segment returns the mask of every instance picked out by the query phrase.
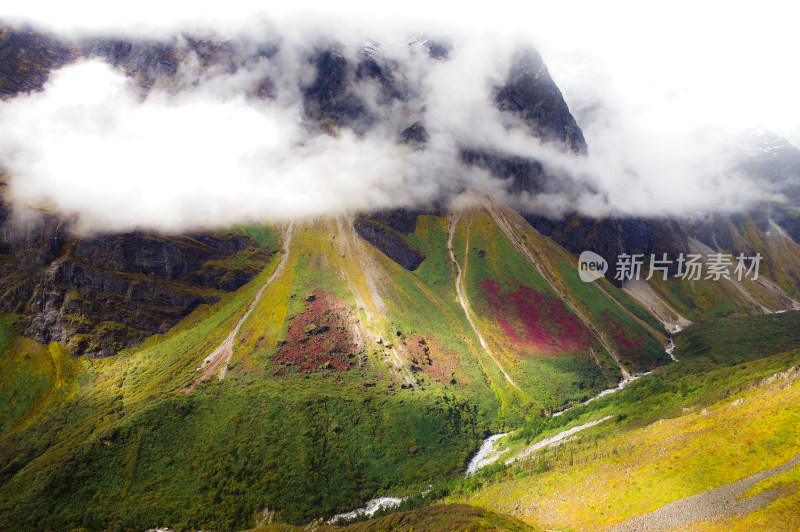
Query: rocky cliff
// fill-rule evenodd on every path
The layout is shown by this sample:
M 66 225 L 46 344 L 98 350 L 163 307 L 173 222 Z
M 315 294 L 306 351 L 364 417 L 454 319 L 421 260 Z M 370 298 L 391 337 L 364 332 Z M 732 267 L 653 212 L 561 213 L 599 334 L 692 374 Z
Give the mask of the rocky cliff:
M 57 341 L 77 355 L 108 356 L 123 348 L 136 345 L 149 335 L 164 332 L 199 305 L 215 303 L 224 291 L 236 290 L 262 270 L 273 251 L 241 232 L 234 231 L 201 232 L 184 235 L 168 235 L 140 232 L 82 237 L 71 234 L 70 222 L 47 213 L 27 213 L 25 217 L 14 217 L 8 205 L 2 201 L 0 211 L 0 310 L 5 313 L 22 315 L 18 325 L 21 333 L 42 342 Z

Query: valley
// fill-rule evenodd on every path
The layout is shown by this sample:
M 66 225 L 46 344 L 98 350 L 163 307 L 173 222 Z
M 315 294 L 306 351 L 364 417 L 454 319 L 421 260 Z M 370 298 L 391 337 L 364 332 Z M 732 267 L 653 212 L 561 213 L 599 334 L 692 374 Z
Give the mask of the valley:
M 617 383 L 612 358 L 604 366 L 592 360 L 587 348 L 575 345 L 571 360 L 558 352 L 536 357 L 537 343 L 531 343 L 526 358 L 515 356 L 499 330 L 517 330 L 520 340 L 527 343 L 524 325 L 497 325 L 488 307 L 465 311 L 458 293 L 473 300 L 490 270 L 475 269 L 472 261 L 478 261 L 469 225 L 448 225 L 452 237 L 445 238 L 445 218 L 427 217 L 419 224 L 415 240 L 430 258 L 450 267 L 444 278 L 439 271 L 408 272 L 371 247 L 356 246 L 347 223 L 306 222 L 277 233 L 283 251 L 274 254 L 269 266 L 244 287 L 211 307 L 200 307 L 167 334 L 105 360 L 82 359 L 65 384 L 66 394 L 54 396 L 48 389 L 32 402 L 49 401 L 41 410 L 26 409 L 3 438 L 10 484 L 21 486 L 3 502 L 15 520 L 42 519 L 37 513 L 22 514 L 37 485 L 25 480 L 30 473 L 62 487 L 51 492 L 65 509 L 85 505 L 84 496 L 94 486 L 115 485 L 119 499 L 96 498 L 106 508 L 135 508 L 164 497 L 177 502 L 191 493 L 182 479 L 190 477 L 205 486 L 214 477 L 217 489 L 202 492 L 209 502 L 209 514 L 193 512 L 182 517 L 188 523 L 217 514 L 215 500 L 239 499 L 228 519 L 251 515 L 247 501 L 272 490 L 277 498 L 259 507 L 281 507 L 284 519 L 310 519 L 321 515 L 319 501 L 343 512 L 380 493 L 382 483 L 391 494 L 427 484 L 465 467 L 483 431 L 518 423 L 526 416 L 540 416 L 542 406 L 584 399 L 587 391 L 566 383 L 570 375 L 596 375 L 596 393 Z M 25 381 L 3 380 L 4 392 L 21 399 Z M 11 331 L 7 357 L 30 355 Z M 306 423 L 283 425 L 281 410 L 305 417 Z M 287 464 L 296 464 L 294 486 L 287 490 Z M 251 459 L 264 451 L 273 457 L 256 468 Z M 489 249 L 486 254 L 517 253 L 512 245 Z M 514 259 L 522 271 L 535 272 L 523 256 Z M 104 515 L 99 506 L 88 504 L 86 516 Z M 243 492 L 243 483 L 258 483 L 263 487 Z M 572 346 L 560 339 L 547 350 Z M 15 453 L 37 441 L 33 453 Z M 319 472 L 315 481 L 304 476 L 308 470 Z M 49 519 L 66 519 L 67 514 L 51 513 Z M 69 455 L 68 467 L 54 467 Z M 541 372 L 555 363 L 561 371 Z M 528 391 L 523 394 L 517 379 L 524 380 Z M 468 256 L 460 277 L 456 267 Z M 505 310 L 503 320 L 519 319 Z M 507 373 L 495 357 L 510 365 Z M 461 252 L 448 252 L 448 242 Z M 553 389 L 547 381 L 564 383 Z M 591 330 L 581 333 L 590 342 Z
M 335 31 L 256 23 L 250 32 L 62 33 L 0 20 L 0 516 L 0 530 L 138 531 L 449 530 L 793 530 L 799 528 L 800 312 L 799 149 L 766 130 L 729 142 L 712 173 L 670 188 L 676 200 L 635 171 L 651 148 L 626 161 L 612 157 L 596 129 L 612 112 L 592 103 L 573 113 L 540 54 L 528 43 L 489 38 L 345 38 Z M 591 250 L 593 268 L 607 262 L 606 275 L 587 282 L 580 274 L 579 255 Z M 624 257 L 643 259 L 636 279 L 623 276 Z M 716 198 L 691 213 L 681 209 L 704 195 Z M 685 276 L 687 256 L 708 275 Z M 677 205 L 674 213 L 653 208 L 652 200 Z M 619 180 L 627 180 L 632 195 L 620 197 Z M 751 275 L 736 276 L 735 261 Z
M 645 378 L 626 378 L 596 336 L 592 348 L 575 346 L 586 362 L 573 363 L 574 375 L 597 375 L 594 390 L 556 384 L 569 373 L 547 373 L 547 366 L 565 355 L 511 356 L 522 349 L 576 349 L 565 342 L 530 344 L 527 330 L 511 324 L 515 314 L 492 314 L 483 289 L 493 273 L 480 259 L 521 268 L 540 293 L 558 294 L 513 244 L 489 244 L 481 228 L 493 223 L 488 211 L 474 210 L 445 217 L 420 217 L 412 241 L 438 264 L 450 265 L 446 278 L 430 270 L 408 272 L 371 247 L 357 247 L 346 222 L 301 223 L 283 231 L 274 229 L 283 249 L 252 282 L 214 306 L 200 308 L 167 334 L 110 359 L 80 361 L 52 377 L 59 388 L 45 387 L 3 437 L 4 455 L 16 457 L 4 466 L 10 486 L 19 486 L 4 504 L 5 510 L 29 508 L 28 518 L 43 519 L 23 503 L 37 484 L 17 484 L 36 470 L 39 478 L 59 478 L 54 500 L 85 505 L 84 495 L 92 485 L 116 485 L 119 499 L 97 498 L 106 510 L 90 505 L 86 515 L 102 515 L 111 508 L 137 508 L 163 498 L 180 502 L 188 475 L 202 486 L 214 478 L 218 489 L 205 492 L 211 513 L 156 513 L 140 523 L 143 527 L 186 519 L 186 525 L 220 515 L 214 500 L 234 497 L 245 512 L 228 514 L 229 526 L 260 508 L 281 508 L 282 518 L 306 521 L 325 516 L 318 505 L 324 500 L 331 514 L 348 511 L 380 494 L 401 499 L 398 511 L 441 500 L 478 504 L 540 524 L 504 505 L 489 505 L 506 475 L 563 461 L 563 449 L 587 438 L 586 434 L 631 430 L 689 401 L 734 382 L 734 371 L 708 389 L 704 380 L 687 396 L 685 386 L 711 367 L 771 360 L 767 352 L 748 352 L 753 339 L 733 340 L 742 331 L 733 323 L 727 336 L 739 351 L 727 352 L 713 324 L 695 325 L 674 335 L 676 363 L 665 350 L 665 335 L 652 339 L 655 355 Z M 748 318 L 764 320 L 759 330 L 779 349 L 793 346 L 795 312 Z M 484 434 L 515 428 L 495 444 L 502 453 L 471 477 L 461 476 Z M 8 328 L 5 360 L 48 360 L 58 347 L 30 347 Z M 607 300 L 604 312 L 617 312 L 642 339 L 659 325 L 621 310 L 610 284 L 594 293 Z M 225 378 L 203 379 L 208 367 L 197 369 L 205 359 L 218 360 Z M 21 401 L 25 379 L 3 381 L 4 392 Z M 303 415 L 303 424 L 284 425 L 282 411 Z M 592 286 L 561 284 L 565 297 Z M 213 358 L 220 345 L 234 347 L 222 358 Z M 416 316 L 398 311 L 424 302 Z M 560 430 L 567 433 L 536 446 L 534 437 L 552 438 Z M 252 503 L 270 492 L 274 494 L 270 504 Z M 251 456 L 272 456 L 256 468 Z M 368 462 L 351 461 L 371 448 Z M 591 342 L 592 329 L 584 325 L 584 342 Z M 757 374 L 780 368 L 767 363 Z M 26 522 L 18 509 L 9 518 Z M 307 470 L 320 473 L 308 484 Z M 481 301 L 476 311 L 463 303 Z M 50 519 L 62 520 L 67 514 L 52 513 Z M 68 456 L 68 467 L 53 468 Z M 644 368 L 640 357 L 631 366 Z M 458 364 L 440 366 L 457 357 Z M 493 357 L 484 346 L 498 349 Z M 583 326 L 576 316 L 573 327 Z

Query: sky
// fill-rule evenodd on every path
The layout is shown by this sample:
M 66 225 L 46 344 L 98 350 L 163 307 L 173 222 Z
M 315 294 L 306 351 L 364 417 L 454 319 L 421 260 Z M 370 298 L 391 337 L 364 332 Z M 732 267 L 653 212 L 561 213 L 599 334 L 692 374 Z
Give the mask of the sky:
M 264 2 L 226 1 L 57 2 L 6 0 L 0 10 L 2 20 L 23 20 L 62 34 L 121 34 L 133 37 L 171 38 L 177 33 L 213 29 L 218 36 L 253 39 L 271 32 L 281 36 L 284 49 L 274 64 L 253 63 L 235 74 L 206 75 L 198 85 L 187 70 L 186 89 L 179 94 L 155 91 L 144 99 L 125 76 L 94 60 L 55 72 L 45 90 L 1 103 L 0 162 L 10 171 L 15 198 L 21 203 L 50 202 L 66 213 L 77 213 L 87 228 L 127 229 L 137 227 L 176 230 L 261 218 L 282 219 L 350 211 L 418 205 L 431 195 L 453 193 L 468 184 L 503 198 L 502 184 L 478 171 L 456 167 L 458 147 L 470 143 L 540 160 L 595 192 L 563 197 L 505 198 L 520 209 L 558 216 L 569 206 L 589 215 L 691 215 L 744 208 L 760 194 L 739 176 L 727 173 L 731 138 L 756 127 L 769 129 L 800 146 L 800 74 L 791 59 L 800 42 L 788 2 L 739 3 L 735 2 L 493 2 L 475 7 L 416 1 L 388 3 L 355 1 L 324 3 L 301 0 L 265 10 Z M 388 55 L 403 62 L 404 75 L 419 96 L 418 102 L 378 111 L 385 126 L 360 137 L 344 129 L 336 136 L 310 136 L 302 123 L 299 87 L 314 77 L 302 55 L 309 41 L 321 36 L 345 42 L 345 48 L 368 39 L 379 42 Z M 589 158 L 573 159 L 531 140 L 492 107 L 490 87 L 506 76 L 513 53 L 523 42 L 536 45 L 584 132 L 589 146 Z M 413 115 L 423 112 L 432 135 L 428 148 L 422 152 L 399 148 L 392 135 Z M 429 61 L 403 45 L 411 35 L 446 37 L 455 50 L 444 64 Z M 242 88 L 262 74 L 277 82 L 277 103 L 268 107 L 241 97 Z

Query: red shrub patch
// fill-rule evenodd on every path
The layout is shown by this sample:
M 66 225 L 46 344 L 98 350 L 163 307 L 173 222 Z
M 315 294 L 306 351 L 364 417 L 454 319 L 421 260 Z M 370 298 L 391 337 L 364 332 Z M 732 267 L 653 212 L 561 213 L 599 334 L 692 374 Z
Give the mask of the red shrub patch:
M 529 287 L 521 285 L 514 291 L 502 292 L 499 281 L 483 280 L 480 286 L 486 294 L 488 306 L 497 321 L 516 348 L 527 350 L 533 349 L 535 353 L 548 355 L 571 354 L 584 350 L 591 345 L 590 333 L 574 315 L 570 313 L 559 299 L 554 297 L 545 297 Z
M 356 364 L 357 358 L 360 348 L 354 343 L 350 324 L 347 318 L 350 311 L 346 305 L 337 298 L 333 292 L 315 290 L 306 300 L 305 310 L 291 319 L 287 335 L 273 359 L 278 364 L 295 367 L 304 374 L 319 370 L 334 370 L 343 371 Z
M 409 359 L 411 370 L 415 372 L 420 371 L 444 384 L 455 384 L 453 374 L 461 363 L 457 354 L 449 351 L 445 351 L 436 340 L 427 340 L 418 335 L 412 335 L 401 340 L 402 352 Z
M 615 342 L 625 354 L 633 354 L 642 352 L 644 349 L 644 343 L 643 338 L 631 331 L 630 327 L 622 325 L 614 320 L 613 317 L 604 311 L 601 315 L 611 332 Z M 632 335 L 635 339 L 630 339 Z

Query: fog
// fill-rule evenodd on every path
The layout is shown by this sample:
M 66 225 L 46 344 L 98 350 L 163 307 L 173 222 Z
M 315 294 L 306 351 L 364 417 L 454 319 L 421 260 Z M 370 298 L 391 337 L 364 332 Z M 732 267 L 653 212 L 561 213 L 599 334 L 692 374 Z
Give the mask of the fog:
M 738 156 L 730 139 L 753 127 L 764 126 L 798 144 L 800 119 L 794 101 L 800 85 L 787 56 L 798 44 L 778 3 L 756 14 L 720 3 L 715 10 L 673 3 L 659 12 L 634 4 L 547 6 L 531 4 L 522 13 L 501 2 L 490 11 L 442 10 L 417 2 L 386 8 L 356 1 L 325 11 L 307 1 L 266 13 L 247 2 L 172 4 L 145 1 L 121 7 L 99 2 L 83 9 L 58 3 L 12 1 L 4 10 L 3 20 L 29 22 L 67 38 L 116 35 L 169 42 L 183 59 L 176 74 L 157 80 L 152 90 L 99 59 L 81 61 L 53 72 L 43 91 L 19 95 L 0 103 L 0 164 L 11 176 L 10 195 L 18 205 L 46 206 L 77 217 L 82 230 L 156 229 L 173 231 L 238 223 L 425 205 L 434 200 L 448 201 L 467 189 L 483 190 L 524 211 L 556 216 L 575 210 L 587 215 L 688 216 L 743 209 L 771 194 L 730 169 Z M 577 156 L 540 142 L 520 120 L 497 109 L 493 91 L 507 79 L 515 51 L 531 44 L 539 49 L 587 139 L 589 156 Z M 393 76 L 406 90 L 405 98 L 387 99 L 376 81 L 354 82 L 352 89 L 366 107 L 370 123 L 323 131 L 307 117 L 302 93 L 316 77 L 310 54 L 331 43 L 353 64 L 369 42 L 382 61 L 395 65 Z M 463 148 L 536 159 L 561 183 L 558 189 L 534 194 L 510 194 L 504 181 L 460 161 Z M 235 69 L 219 64 L 207 68 L 181 36 L 194 33 L 229 42 Z M 399 142 L 399 133 L 416 121 L 423 123 L 430 138 L 422 149 Z M 448 60 L 433 59 L 419 40 L 430 37 L 449 43 Z M 255 98 L 252 90 L 267 77 L 271 99 Z M 256 53 L 266 45 L 276 46 L 273 55 Z

